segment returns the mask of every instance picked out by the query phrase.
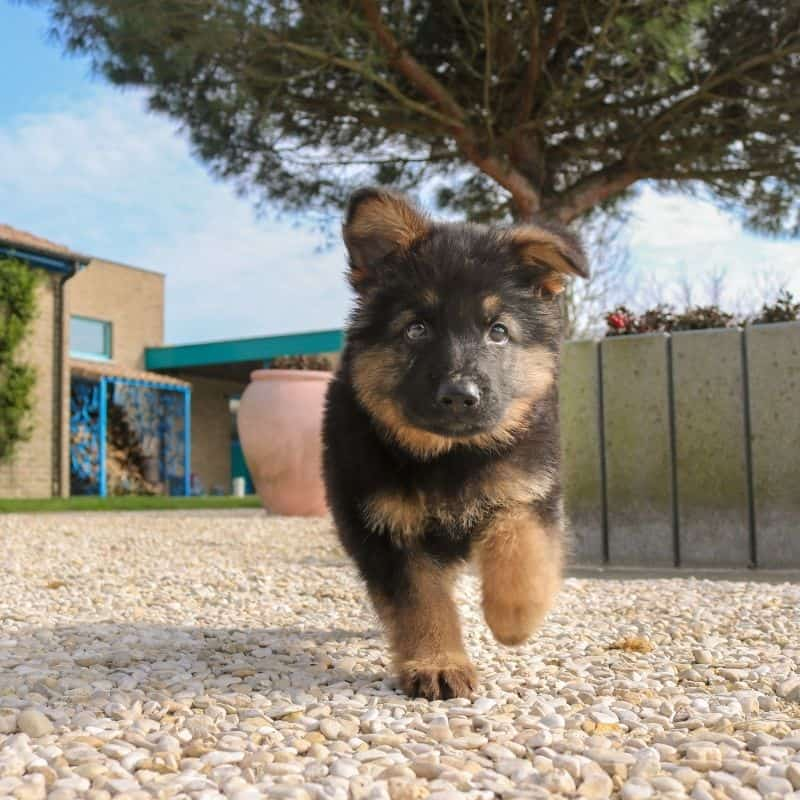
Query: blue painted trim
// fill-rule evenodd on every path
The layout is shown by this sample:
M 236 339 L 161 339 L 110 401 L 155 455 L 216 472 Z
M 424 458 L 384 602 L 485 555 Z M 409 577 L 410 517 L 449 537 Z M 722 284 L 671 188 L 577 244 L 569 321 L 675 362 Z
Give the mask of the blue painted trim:
M 191 388 L 184 388 L 184 481 L 184 496 L 189 496 L 191 489 L 190 473 L 191 465 Z
M 100 405 L 99 412 L 99 446 L 98 451 L 99 471 L 98 480 L 99 496 L 103 497 L 107 496 L 106 448 L 107 432 L 107 377 L 101 377 L 100 382 L 99 401 Z
M 84 263 L 74 259 L 62 259 L 50 256 L 47 256 L 25 250 L 21 250 L 12 246 L 0 244 L 0 255 L 10 258 L 18 259 L 30 265 L 44 268 L 62 274 L 71 274 L 75 271 L 76 263 Z
M 230 340 L 184 345 L 146 348 L 145 353 L 146 370 L 161 370 L 255 361 L 264 362 L 277 356 L 292 355 L 305 355 L 340 351 L 344 343 L 344 332 L 340 329 L 244 339 Z

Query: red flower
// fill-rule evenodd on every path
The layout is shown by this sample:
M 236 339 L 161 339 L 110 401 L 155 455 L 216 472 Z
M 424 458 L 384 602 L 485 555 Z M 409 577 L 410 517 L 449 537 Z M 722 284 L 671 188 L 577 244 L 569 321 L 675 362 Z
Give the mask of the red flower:
M 611 313 L 608 318 L 608 324 L 618 331 L 625 328 L 627 324 L 627 320 L 622 314 L 616 313 Z

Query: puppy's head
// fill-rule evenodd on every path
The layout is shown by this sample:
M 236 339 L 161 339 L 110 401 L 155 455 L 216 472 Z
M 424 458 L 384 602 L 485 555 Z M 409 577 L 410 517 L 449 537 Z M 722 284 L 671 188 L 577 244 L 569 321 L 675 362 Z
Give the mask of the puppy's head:
M 429 458 L 462 444 L 490 449 L 510 443 L 525 425 L 534 403 L 548 392 L 555 378 L 560 328 L 559 295 L 571 275 L 587 276 L 585 257 L 578 241 L 564 230 L 536 225 L 524 225 L 501 230 L 470 225 L 433 222 L 400 195 L 381 189 L 361 189 L 352 196 L 342 229 L 350 260 L 349 280 L 359 296 L 349 329 L 352 380 L 360 402 L 397 442 L 419 457 Z

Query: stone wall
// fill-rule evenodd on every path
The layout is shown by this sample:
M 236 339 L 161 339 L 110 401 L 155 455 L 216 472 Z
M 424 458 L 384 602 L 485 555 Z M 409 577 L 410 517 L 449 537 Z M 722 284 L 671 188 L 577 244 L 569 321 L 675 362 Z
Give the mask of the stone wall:
M 599 342 L 566 343 L 562 361 L 561 404 L 565 499 L 575 538 L 574 560 L 580 564 L 657 567 L 681 566 L 703 568 L 737 567 L 800 568 L 800 322 L 735 329 L 612 338 Z

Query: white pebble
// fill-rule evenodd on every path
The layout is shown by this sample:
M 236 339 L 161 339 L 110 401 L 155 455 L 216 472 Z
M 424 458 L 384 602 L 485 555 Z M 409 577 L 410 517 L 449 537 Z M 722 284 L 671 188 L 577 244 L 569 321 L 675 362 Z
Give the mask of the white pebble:
M 39 738 L 48 735 L 53 732 L 54 728 L 53 724 L 47 716 L 40 711 L 34 708 L 28 708 L 19 713 L 17 720 L 17 725 L 18 729 L 32 738 Z

